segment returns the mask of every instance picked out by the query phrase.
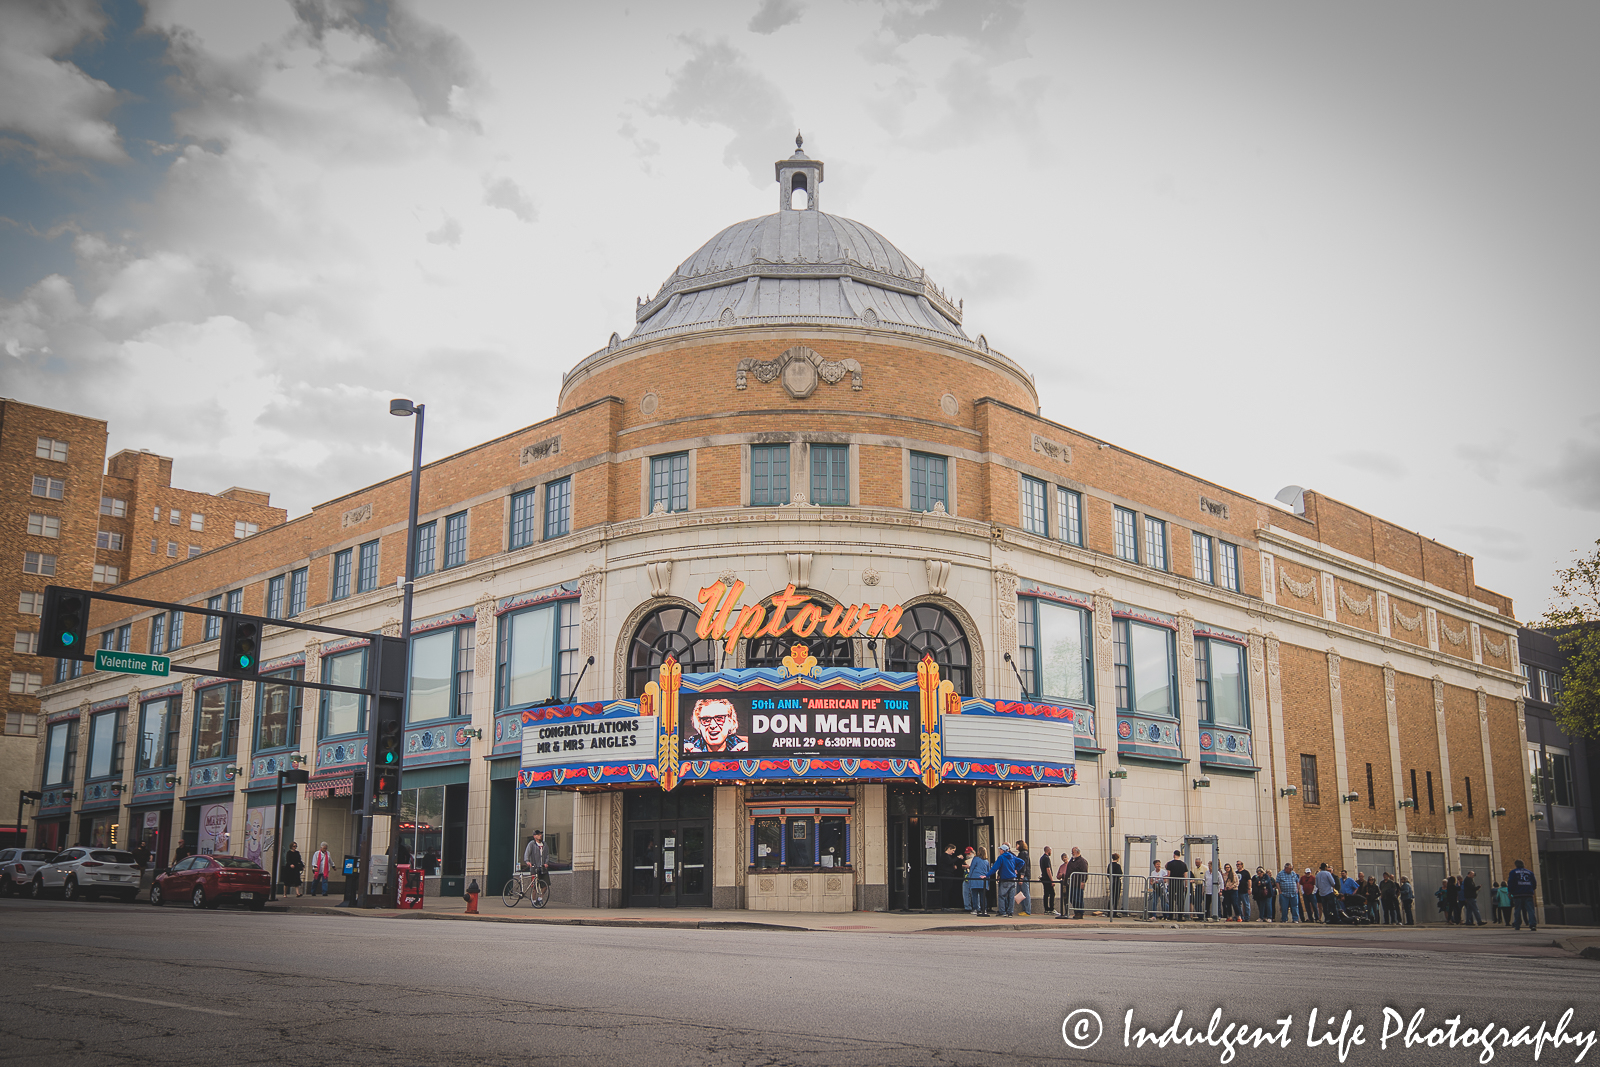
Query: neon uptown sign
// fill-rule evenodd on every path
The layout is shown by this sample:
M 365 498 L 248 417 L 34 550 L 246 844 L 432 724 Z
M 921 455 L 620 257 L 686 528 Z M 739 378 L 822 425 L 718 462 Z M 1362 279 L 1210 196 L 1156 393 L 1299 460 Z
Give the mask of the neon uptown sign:
M 697 598 L 703 609 L 695 632 L 700 639 L 725 640 L 725 651 L 732 655 L 739 640 L 792 634 L 800 638 L 809 638 L 820 628 L 824 637 L 858 637 L 865 626 L 865 636 L 892 638 L 901 633 L 900 622 L 903 610 L 900 604 L 834 606 L 828 614 L 806 594 L 797 594 L 795 585 L 791 582 L 783 592 L 773 595 L 770 620 L 764 604 L 738 605 L 746 583 L 736 579 L 730 586 L 720 580 L 700 590 Z

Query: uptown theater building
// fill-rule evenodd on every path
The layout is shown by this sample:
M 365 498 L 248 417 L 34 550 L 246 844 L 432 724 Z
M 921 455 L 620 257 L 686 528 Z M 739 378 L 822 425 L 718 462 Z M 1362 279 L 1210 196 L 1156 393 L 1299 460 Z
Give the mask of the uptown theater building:
M 1509 599 L 1476 586 L 1472 558 L 1311 491 L 1280 509 L 1050 421 L 1025 369 L 961 327 L 962 311 L 911 259 L 869 227 L 819 210 L 823 165 L 799 151 L 776 164 L 779 211 L 725 228 L 680 265 L 637 311 L 637 326 L 565 373 L 557 415 L 424 468 L 401 845 L 452 893 L 469 877 L 497 890 L 536 826 L 552 845 L 556 900 L 599 907 L 659 905 L 835 910 L 941 906 L 935 865 L 945 846 L 1028 838 L 1033 850 L 1081 848 L 1096 871 L 1117 851 L 1131 874 L 1190 842 L 1216 839 L 1225 860 L 1396 872 L 1425 885 L 1463 869 L 1499 872 L 1535 853 L 1522 743 L 1516 626 Z M 351 845 L 350 776 L 367 759 L 363 700 L 263 683 L 88 673 L 47 686 L 37 768 L 39 840 L 74 841 L 97 819 L 167 855 L 174 838 L 270 856 L 276 771 L 303 759 L 312 782 L 289 792 L 285 830 L 303 849 Z M 125 594 L 397 635 L 409 481 L 403 474 L 317 507 L 308 515 L 122 585 Z M 112 643 L 209 667 L 217 645 L 206 624 L 101 605 L 93 628 Z M 366 643 L 268 627 L 268 674 L 349 683 L 363 676 Z

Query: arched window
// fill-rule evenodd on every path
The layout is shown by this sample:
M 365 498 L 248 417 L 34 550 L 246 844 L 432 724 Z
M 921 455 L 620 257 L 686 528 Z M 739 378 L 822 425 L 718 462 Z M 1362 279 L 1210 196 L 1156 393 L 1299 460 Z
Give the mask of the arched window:
M 962 697 L 972 697 L 971 657 L 967 639 L 959 623 L 953 615 L 934 604 L 920 604 L 906 609 L 901 620 L 901 633 L 887 642 L 884 669 L 891 672 L 915 672 L 917 665 L 925 654 L 930 654 L 939 666 L 942 678 L 950 680 Z
M 656 677 L 659 668 L 669 654 L 676 657 L 685 673 L 707 673 L 715 670 L 715 642 L 697 638 L 695 628 L 699 620 L 698 612 L 682 606 L 667 606 L 652 612 L 641 621 L 630 642 L 627 681 L 627 695 L 632 698 L 641 695 L 646 684 Z

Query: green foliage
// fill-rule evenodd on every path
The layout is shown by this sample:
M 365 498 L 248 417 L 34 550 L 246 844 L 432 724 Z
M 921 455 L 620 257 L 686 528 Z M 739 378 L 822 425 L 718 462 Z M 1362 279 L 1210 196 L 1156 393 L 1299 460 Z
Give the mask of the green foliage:
M 1557 570 L 1554 588 L 1557 602 L 1540 622 L 1541 628 L 1555 631 L 1559 648 L 1566 658 L 1559 695 L 1554 706 L 1554 714 L 1561 728 L 1573 737 L 1600 738 L 1600 540 L 1596 540 L 1595 550 L 1570 566 Z

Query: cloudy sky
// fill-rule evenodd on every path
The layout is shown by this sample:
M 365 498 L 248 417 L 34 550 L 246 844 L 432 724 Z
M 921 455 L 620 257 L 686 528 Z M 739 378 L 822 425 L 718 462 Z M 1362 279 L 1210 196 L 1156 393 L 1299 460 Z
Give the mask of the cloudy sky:
M 1544 609 L 1552 569 L 1600 535 L 1600 63 L 1600 7 L 1591 3 L 1073 3 L 1062 0 L 740 0 L 670 3 L 312 0 L 0 0 L 0 394 L 109 419 L 112 445 L 174 455 L 179 485 L 213 491 L 237 484 L 266 489 L 293 513 L 406 467 L 411 427 L 386 415 L 390 395 L 427 402 L 430 459 L 552 415 L 561 372 L 632 325 L 634 304 L 723 226 L 776 209 L 771 161 L 789 154 L 797 127 L 828 168 L 822 207 L 878 229 L 967 307 L 967 327 L 1035 373 L 1045 416 L 1266 500 L 1290 482 L 1316 489 L 1476 556 L 1479 583 L 1513 596 L 1525 620 Z

